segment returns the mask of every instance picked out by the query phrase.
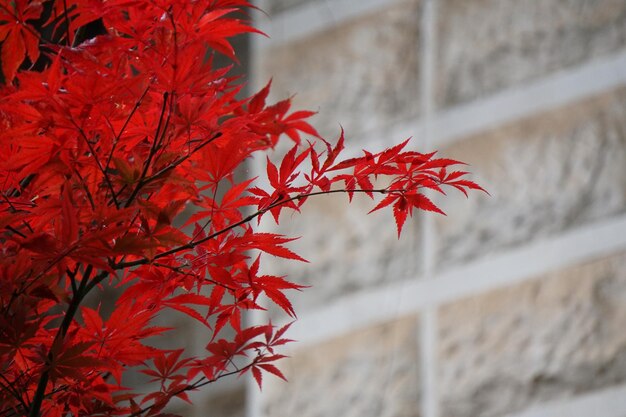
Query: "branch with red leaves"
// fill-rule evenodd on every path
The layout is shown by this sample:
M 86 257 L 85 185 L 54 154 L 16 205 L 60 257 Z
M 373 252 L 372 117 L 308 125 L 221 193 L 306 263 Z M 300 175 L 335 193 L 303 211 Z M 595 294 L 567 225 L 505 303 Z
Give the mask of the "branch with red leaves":
M 258 221 L 267 213 L 278 223 L 284 210 L 297 210 L 318 195 L 362 193 L 375 200 L 372 210 L 392 209 L 398 235 L 413 210 L 442 211 L 422 193 L 428 189 L 443 193 L 447 186 L 464 192 L 482 189 L 457 169 L 461 162 L 407 150 L 408 141 L 380 152 L 342 160 L 344 133 L 333 147 L 307 121 L 312 111 L 292 111 L 289 99 L 268 105 L 270 84 L 251 97 L 240 98 L 241 87 L 228 68 L 214 64 L 217 53 L 238 61 L 229 39 L 246 32 L 258 32 L 245 19 L 250 4 L 242 0 L 110 0 L 102 3 L 89 0 L 0 0 L 0 65 L 4 79 L 0 95 L 0 416 L 157 416 L 173 397 L 188 400 L 187 393 L 228 375 L 250 373 L 261 387 L 263 373 L 285 378 L 274 363 L 284 356 L 274 351 L 290 341 L 284 336 L 288 326 L 277 329 L 270 323 L 246 328 L 241 319 L 247 310 L 266 310 L 265 300 L 278 306 L 291 318 L 297 316 L 288 293 L 303 288 L 284 277 L 261 274 L 261 260 L 269 256 L 295 261 L 306 261 L 287 247 L 293 238 L 257 230 Z M 155 348 L 153 339 L 174 330 L 153 325 L 156 318 L 176 310 L 206 328 L 206 350 L 196 357 L 183 349 Z M 251 158 L 267 160 L 263 176 L 234 183 L 234 173 Z M 101 298 L 106 287 L 119 290 L 112 312 L 84 300 Z M 275 163 L 268 157 L 280 140 L 291 140 L 294 146 Z M 148 391 L 126 386 L 124 376 L 131 372 L 145 376 Z M 95 25 L 102 29 L 94 36 L 86 29 Z

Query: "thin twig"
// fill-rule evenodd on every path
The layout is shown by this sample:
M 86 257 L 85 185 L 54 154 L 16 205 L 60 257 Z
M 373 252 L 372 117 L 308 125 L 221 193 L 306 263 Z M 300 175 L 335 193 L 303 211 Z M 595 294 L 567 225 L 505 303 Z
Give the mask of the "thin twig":
M 185 271 L 180 267 L 173 266 L 156 262 L 152 265 L 159 267 L 163 267 L 177 273 L 182 274 L 185 276 L 191 276 L 196 278 L 200 277 L 206 281 L 223 288 L 235 293 L 236 289 L 234 288 L 209 278 L 203 277 L 197 274 L 192 273 L 188 271 Z
M 113 185 L 106 171 L 102 165 L 94 148 L 86 134 L 82 128 L 76 123 L 72 117 L 69 117 L 70 121 L 78 130 L 81 136 L 84 140 L 89 148 L 90 152 L 93 156 L 96 163 L 103 176 L 109 190 L 112 195 L 114 203 L 119 210 L 119 204 L 116 198 L 116 194 L 114 190 Z
M 163 92 L 163 102 L 162 107 L 153 142 L 150 149 L 148 156 L 144 164 L 142 172 L 139 178 L 138 182 L 125 204 L 124 207 L 127 208 L 131 205 L 134 199 L 138 194 L 140 190 L 143 186 L 143 182 L 146 177 L 147 173 L 149 169 L 153 158 L 158 148 L 158 138 L 164 121 L 165 113 L 169 95 L 168 92 Z
M 194 390 L 215 382 L 220 379 L 229 376 L 241 373 L 256 364 L 256 360 L 241 368 L 238 368 L 230 372 L 220 374 L 214 378 L 210 379 L 203 377 L 199 378 L 198 380 L 191 384 L 189 384 L 184 387 L 169 394 L 171 399 L 172 398 L 184 392 Z M 145 407 L 127 416 L 128 417 L 136 417 L 150 410 L 156 406 L 162 404 L 154 402 L 156 403 Z
M 126 119 L 120 130 L 115 137 L 112 147 L 111 151 L 107 159 L 107 162 L 104 169 L 108 169 L 115 151 L 117 145 L 125 129 L 135 113 L 138 109 L 149 90 L 150 86 L 148 86 L 144 91 L 135 104 L 133 108 Z
M 67 37 L 66 41 L 67 45 L 71 45 L 72 43 L 70 31 L 70 22 L 67 5 L 67 1 L 63 0 L 64 14 L 65 23 L 66 37 Z
M 215 140 L 220 137 L 221 137 L 222 133 L 218 131 L 216 134 L 199 145 L 195 148 L 188 154 L 181 157 L 168 165 L 157 172 L 139 181 L 136 187 L 133 191 L 132 200 L 130 197 L 125 206 L 128 207 L 130 203 L 136 196 L 139 190 L 151 182 L 157 179 L 166 173 L 177 167 L 184 162 L 195 153 Z
M 151 260 L 146 258 L 114 265 L 113 268 L 118 270 L 150 263 L 158 259 L 186 250 L 190 250 L 203 243 L 219 236 L 235 228 L 247 223 L 264 214 L 274 208 L 297 200 L 315 196 L 339 193 L 379 193 L 383 194 L 398 193 L 402 190 L 390 190 L 384 188 L 382 189 L 358 189 L 352 190 L 342 189 L 316 192 L 301 194 L 285 199 L 280 200 L 246 217 L 241 220 L 230 225 L 203 238 L 171 249 L 167 251 L 156 254 Z

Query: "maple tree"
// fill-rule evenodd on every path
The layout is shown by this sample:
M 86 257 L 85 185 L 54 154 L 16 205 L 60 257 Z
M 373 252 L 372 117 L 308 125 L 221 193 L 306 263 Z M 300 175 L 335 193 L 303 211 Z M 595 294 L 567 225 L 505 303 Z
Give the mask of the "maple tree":
M 262 255 L 305 261 L 286 246 L 293 238 L 256 230 L 259 219 L 268 212 L 278 224 L 283 209 L 298 211 L 307 199 L 322 194 L 340 193 L 382 196 L 372 211 L 389 206 L 393 211 L 399 236 L 406 219 L 415 209 L 442 212 L 422 191 L 450 186 L 463 191 L 482 188 L 465 178 L 466 172 L 451 169 L 460 162 L 406 149 L 408 141 L 378 153 L 364 152 L 361 157 L 342 159 L 343 135 L 331 146 L 307 121 L 312 111 L 291 111 L 289 99 L 268 105 L 269 84 L 250 98 L 237 98 L 242 86 L 227 68 L 213 64 L 216 52 L 237 62 L 230 40 L 233 36 L 258 31 L 249 25 L 245 12 L 251 5 L 242 0 L 0 0 L 1 67 L 4 80 L 0 93 L 0 416 L 157 416 L 174 396 L 187 400 L 187 393 L 227 375 L 250 372 L 261 386 L 263 372 L 284 378 L 274 363 L 283 356 L 276 349 L 289 341 L 285 336 L 288 325 L 278 329 L 270 323 L 246 327 L 241 316 L 246 310 L 267 308 L 259 300 L 268 299 L 294 318 L 296 314 L 285 292 L 302 288 L 283 277 L 260 274 Z M 190 356 L 182 347 L 173 350 L 154 347 L 149 340 L 172 330 L 154 325 L 155 317 L 175 309 L 206 327 L 206 349 L 203 356 Z M 235 182 L 234 172 L 251 157 L 264 158 L 284 136 L 293 143 L 278 163 L 267 158 L 263 177 Z M 120 288 L 113 311 L 106 315 L 99 304 L 85 303 L 86 297 L 107 287 Z M 148 392 L 125 387 L 121 379 L 130 370 L 143 373 L 155 383 Z M 101 28 L 98 36 L 86 36 L 85 27 L 95 24 Z M 189 216 L 182 211 L 187 207 L 195 208 Z M 374 186 L 382 176 L 385 187 Z

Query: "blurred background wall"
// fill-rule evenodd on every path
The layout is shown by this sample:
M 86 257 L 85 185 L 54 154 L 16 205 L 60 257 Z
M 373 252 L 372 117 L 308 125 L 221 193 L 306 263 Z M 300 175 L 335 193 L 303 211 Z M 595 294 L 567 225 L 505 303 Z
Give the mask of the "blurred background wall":
M 202 415 L 264 417 L 626 417 L 626 0 L 264 0 L 256 3 L 269 14 L 256 13 L 257 23 L 271 38 L 254 37 L 251 46 L 250 72 L 257 90 L 272 78 L 275 101 L 294 95 L 294 106 L 320 111 L 313 123 L 331 141 L 344 126 L 349 148 L 378 150 L 412 136 L 412 147 L 467 161 L 474 180 L 484 186 L 492 196 L 475 193 L 467 199 L 454 191 L 441 203 L 448 216 L 420 215 L 407 225 L 399 241 L 390 213 L 364 215 L 373 207 L 368 199 L 357 199 L 350 207 L 342 197 L 326 197 L 309 201 L 303 214 L 273 230 L 303 237 L 292 247 L 312 263 L 307 265 L 286 265 L 277 261 L 266 268 L 313 287 L 293 296 L 299 318 L 288 335 L 296 341 L 280 365 L 290 382 L 266 377 L 262 393 L 239 382 L 222 385 Z M 285 318 L 270 311 L 277 323 Z

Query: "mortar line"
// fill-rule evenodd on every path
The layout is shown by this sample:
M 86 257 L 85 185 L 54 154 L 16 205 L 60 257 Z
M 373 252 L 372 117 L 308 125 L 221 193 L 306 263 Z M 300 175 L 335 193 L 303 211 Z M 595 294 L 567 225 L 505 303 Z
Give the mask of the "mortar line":
M 322 33 L 335 26 L 343 23 L 379 11 L 402 0 L 334 0 L 330 3 L 326 0 L 306 1 L 303 5 L 294 6 L 276 14 L 272 18 L 271 31 L 267 32 L 271 37 L 269 41 L 264 43 L 261 48 L 281 46 L 289 42 L 307 37 L 318 33 Z M 332 19 L 328 19 L 329 15 L 329 9 L 332 15 Z
M 260 54 L 263 53 L 261 46 L 264 40 L 262 36 L 253 34 L 249 37 L 250 41 L 249 48 L 249 57 L 248 80 L 251 92 L 260 90 L 266 81 L 261 78 L 265 74 L 260 74 L 261 64 Z M 251 373 L 245 374 L 245 406 L 244 413 L 245 417 L 264 417 L 263 402 L 262 394 L 253 378 Z M 267 16 L 260 11 L 255 10 L 251 10 L 252 18 L 256 27 L 265 32 L 268 31 L 267 27 L 271 26 L 271 22 L 267 22 Z M 246 316 L 249 325 L 260 324 L 264 318 L 262 312 L 255 310 L 250 310 Z M 248 162 L 249 169 L 251 176 L 256 176 L 262 170 L 260 158 Z M 268 0 L 252 0 L 252 4 L 264 11 L 268 9 L 269 4 Z
M 421 50 L 420 87 L 422 118 L 420 143 L 427 152 L 433 141 L 433 119 L 435 115 L 434 84 L 435 80 L 437 0 L 423 0 L 420 27 L 421 39 L 418 46 Z M 426 417 L 438 417 L 438 402 L 436 373 L 437 367 L 437 327 L 436 306 L 429 306 L 422 311 L 420 318 L 419 338 L 420 352 L 420 365 L 422 386 L 421 399 L 421 416 Z M 418 226 L 421 230 L 421 255 L 422 269 L 416 279 L 432 280 L 435 261 L 435 232 L 432 216 L 426 216 L 422 214 Z M 417 124 L 419 129 L 420 123 L 418 119 Z

